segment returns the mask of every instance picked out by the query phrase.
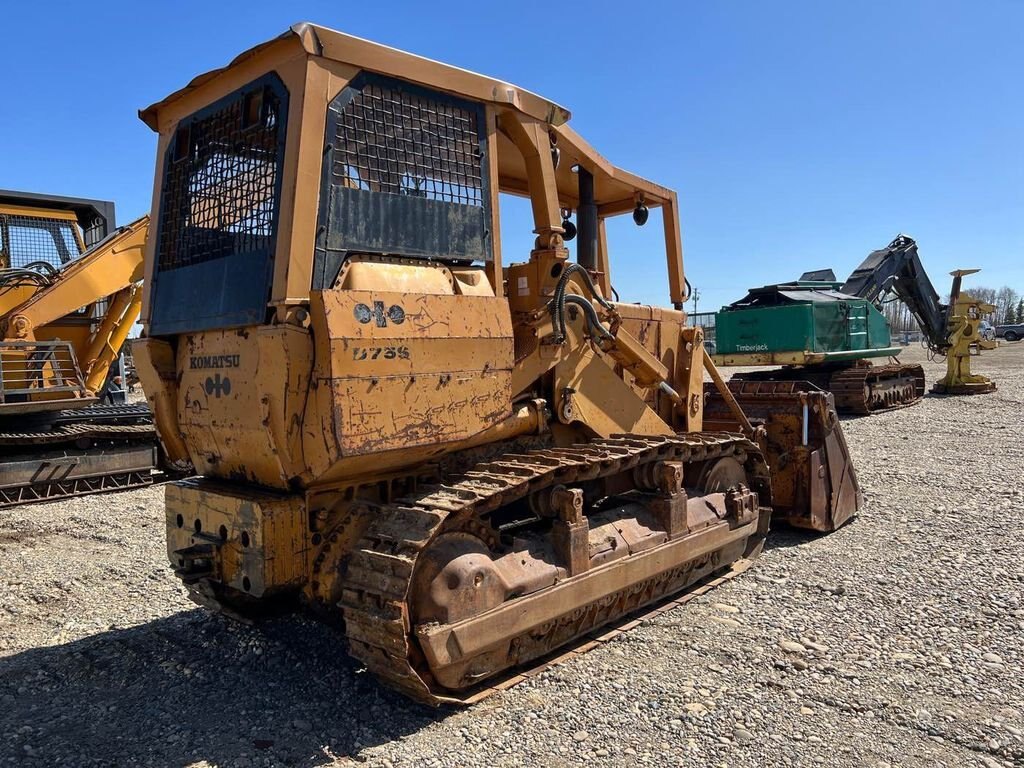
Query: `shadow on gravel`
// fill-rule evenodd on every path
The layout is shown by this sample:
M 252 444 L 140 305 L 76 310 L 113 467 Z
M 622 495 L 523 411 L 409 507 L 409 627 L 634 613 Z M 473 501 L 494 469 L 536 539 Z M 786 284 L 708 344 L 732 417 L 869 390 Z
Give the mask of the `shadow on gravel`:
M 823 533 L 793 526 L 783 523 L 777 523 L 773 521 L 764 546 L 765 551 L 795 547 L 807 545 L 813 546 L 814 542 L 830 534 Z M 844 524 L 840 530 L 858 525 L 858 516 L 854 517 Z
M 864 419 L 872 418 L 870 417 L 874 414 L 859 414 L 843 413 L 838 415 L 838 419 L 841 424 L 852 423 L 856 423 Z
M 195 609 L 133 628 L 113 630 L 68 644 L 29 650 L 0 660 L 0 764 L 37 765 L 185 765 L 201 760 L 221 766 L 259 764 L 315 766 L 374 745 L 399 739 L 453 713 L 452 709 L 433 710 L 413 703 L 381 687 L 346 655 L 343 636 L 329 627 L 294 615 L 272 621 L 255 630 Z

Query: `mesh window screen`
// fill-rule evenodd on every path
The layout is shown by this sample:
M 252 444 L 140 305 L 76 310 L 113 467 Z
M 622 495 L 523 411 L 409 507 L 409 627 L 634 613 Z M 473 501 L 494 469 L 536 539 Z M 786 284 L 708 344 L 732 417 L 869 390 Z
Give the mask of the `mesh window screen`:
M 276 73 L 269 73 L 206 106 L 180 122 L 166 144 L 156 243 L 157 264 L 151 288 L 150 331 L 154 336 L 265 323 L 270 295 L 278 225 L 288 116 L 288 90 Z
M 169 149 L 162 194 L 158 264 L 160 271 L 171 270 L 209 261 L 233 254 L 258 252 L 269 247 L 277 217 L 284 116 L 280 96 L 268 86 L 239 93 L 215 110 L 179 127 Z
M 82 254 L 74 232 L 74 224 L 66 220 L 15 215 L 0 215 L 0 248 L 6 258 L 2 259 L 12 268 L 21 268 L 33 262 L 44 261 L 56 268 L 61 267 Z
M 492 259 L 487 133 L 483 106 L 390 78 L 362 73 L 331 102 L 328 112 L 325 142 L 327 154 L 323 169 L 320 218 L 321 232 L 315 257 L 313 288 L 329 287 L 348 253 L 365 253 L 468 262 Z
M 331 184 L 357 189 L 418 197 L 480 207 L 483 203 L 483 178 L 480 139 L 479 109 L 385 84 L 369 81 L 353 95 L 336 124 Z

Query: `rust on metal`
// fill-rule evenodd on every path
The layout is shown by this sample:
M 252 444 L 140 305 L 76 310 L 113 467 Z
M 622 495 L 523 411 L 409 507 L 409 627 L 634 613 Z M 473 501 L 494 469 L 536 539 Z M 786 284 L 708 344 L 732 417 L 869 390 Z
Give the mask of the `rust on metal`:
M 354 549 L 341 602 L 352 652 L 376 674 L 412 697 L 433 704 L 471 697 L 478 681 L 544 656 L 565 643 L 710 574 L 758 545 L 761 510 L 755 493 L 732 499 L 696 496 L 689 501 L 697 506 L 718 505 L 713 524 L 696 514 L 691 532 L 671 539 L 667 530 L 660 530 L 657 543 L 630 555 L 627 543 L 618 559 L 573 573 L 574 563 L 565 557 L 548 559 L 548 578 L 543 578 L 545 562 L 527 565 L 543 548 L 543 541 L 513 543 L 509 554 L 487 553 L 478 540 L 456 546 L 444 531 L 447 523 L 466 516 L 487 516 L 539 489 L 556 498 L 554 513 L 575 519 L 580 512 L 579 497 L 555 482 L 598 481 L 652 463 L 675 459 L 690 465 L 740 453 L 747 455 L 749 482 L 768 494 L 766 471 L 753 444 L 737 436 L 703 434 L 670 438 L 619 437 L 579 447 L 522 455 L 482 465 L 458 480 L 397 501 L 395 513 L 377 515 Z M 410 595 L 465 590 L 476 593 L 481 586 L 493 597 L 461 621 L 440 622 L 450 614 L 431 608 L 421 617 Z M 443 586 L 428 590 L 416 583 L 420 556 L 429 557 L 436 542 L 446 549 L 459 573 L 428 567 L 428 575 Z M 427 655 L 427 668 L 416 669 L 417 646 Z M 504 590 L 495 594 L 492 585 L 503 582 Z M 463 649 L 456 659 L 450 656 L 454 647 Z M 466 557 L 474 564 L 467 569 L 461 561 Z
M 860 502 L 839 425 L 828 402 L 812 395 L 736 396 L 706 357 L 701 329 L 689 326 L 676 193 L 611 164 L 567 125 L 568 113 L 520 88 L 306 24 L 145 110 L 145 121 L 160 133 L 154 188 L 155 226 L 181 227 L 181 210 L 230 210 L 229 227 L 204 214 L 204 226 L 163 238 L 176 248 L 148 252 L 139 368 L 167 448 L 192 460 L 203 479 L 175 484 L 166 497 L 169 558 L 196 601 L 242 619 L 254 617 L 272 600 L 344 622 L 350 652 L 385 683 L 428 704 L 473 701 L 534 674 L 549 660 L 577 654 L 637 624 L 627 616 L 740 570 L 762 548 L 772 515 L 832 528 L 846 520 Z M 644 224 L 652 207 L 661 208 L 670 307 L 632 305 L 614 294 L 605 222 L 624 215 Z M 501 192 L 529 197 L 533 249 L 520 254 L 501 253 Z M 206 297 L 192 318 L 165 297 L 185 292 Z M 203 128 L 216 113 L 238 140 L 225 145 Z M 719 413 L 702 389 L 706 369 L 725 399 Z M 246 264 L 246 283 L 229 280 L 228 264 Z M 578 260 L 571 261 L 567 241 L 576 228 Z M 194 184 L 180 184 L 191 164 Z
M 795 526 L 826 532 L 835 530 L 849 520 L 863 505 L 863 499 L 831 394 L 817 389 L 804 382 L 743 381 L 733 380 L 727 386 L 739 406 L 763 432 L 762 446 L 772 470 L 772 480 L 775 516 Z M 706 422 L 718 428 L 735 427 L 734 417 L 723 399 L 714 391 L 706 404 Z

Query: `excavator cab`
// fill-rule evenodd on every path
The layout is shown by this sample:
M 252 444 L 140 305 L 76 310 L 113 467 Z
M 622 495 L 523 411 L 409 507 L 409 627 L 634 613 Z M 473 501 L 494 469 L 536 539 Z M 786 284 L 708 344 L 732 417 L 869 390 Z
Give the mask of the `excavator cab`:
M 17 308 L 54 282 L 61 269 L 81 257 L 88 246 L 103 238 L 114 225 L 114 206 L 110 202 L 0 190 L 0 321 L 4 326 L 0 360 L 4 375 L 0 377 L 0 411 L 23 410 L 29 401 L 49 401 L 56 408 L 77 400 L 89 401 L 74 351 L 83 347 L 94 332 L 103 309 L 93 301 L 63 309 L 62 316 L 54 319 L 30 338 L 20 333 L 12 315 Z
M 682 309 L 686 294 L 675 192 L 612 165 L 570 127 L 567 109 L 515 86 L 310 24 L 300 24 L 143 111 L 140 117 L 159 134 L 142 318 L 144 334 L 132 351 L 168 457 L 192 461 L 199 476 L 165 486 L 169 561 L 196 601 L 231 615 L 253 616 L 270 603 L 288 602 L 343 621 L 351 653 L 388 684 L 427 703 L 471 701 L 564 644 L 758 554 L 770 522 L 774 479 L 765 455 L 764 431 L 746 419 L 723 384 L 738 430 L 706 431 L 703 375 L 717 373 Z M 613 301 L 605 221 L 619 215 L 643 225 L 654 207 L 662 212 L 669 307 Z M 534 242 L 530 253 L 502 254 L 499 192 L 529 198 Z M 827 500 L 841 491 L 828 472 L 800 474 L 780 469 Z M 855 479 L 840 446 L 843 484 L 855 491 Z M 576 261 L 565 245 L 575 231 Z

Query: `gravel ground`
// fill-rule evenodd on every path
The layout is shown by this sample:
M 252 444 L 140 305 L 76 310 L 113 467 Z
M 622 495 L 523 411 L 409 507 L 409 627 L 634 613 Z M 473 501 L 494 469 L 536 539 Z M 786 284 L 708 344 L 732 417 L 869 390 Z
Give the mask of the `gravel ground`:
M 335 630 L 298 617 L 280 618 L 253 630 L 193 608 L 165 564 L 161 495 L 158 487 L 0 512 L 0 765 L 318 765 L 355 760 L 373 765 L 649 765 L 1024 766 L 1024 588 L 1021 475 L 1024 468 L 1024 343 L 986 353 L 975 366 L 1000 382 L 997 394 L 973 398 L 928 398 L 919 406 L 844 424 L 868 506 L 853 524 L 826 538 L 779 531 L 749 573 L 587 654 L 469 709 L 427 710 L 381 688 L 346 657 L 343 638 Z M 942 375 L 939 366 L 928 364 L 929 382 Z

